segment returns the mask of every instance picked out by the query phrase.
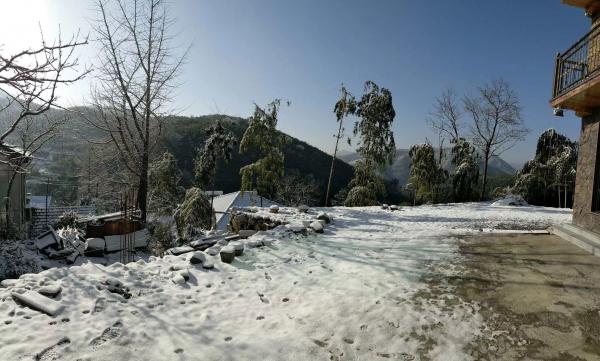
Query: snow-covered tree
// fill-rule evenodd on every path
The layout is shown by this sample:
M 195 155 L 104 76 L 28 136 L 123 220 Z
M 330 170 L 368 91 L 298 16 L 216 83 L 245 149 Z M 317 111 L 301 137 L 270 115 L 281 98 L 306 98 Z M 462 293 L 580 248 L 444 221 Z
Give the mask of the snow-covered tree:
M 281 99 L 277 99 L 272 102 L 264 109 L 256 105 L 254 113 L 249 120 L 249 124 L 240 143 L 240 153 L 246 153 L 252 150 L 257 150 L 262 158 L 251 164 L 245 166 L 240 169 L 241 181 L 241 186 L 242 190 L 256 190 L 261 195 L 272 199 L 275 198 L 279 180 L 284 176 L 284 156 L 282 149 L 285 142 L 285 136 L 276 130 L 278 119 L 278 115 L 281 103 Z
M 391 129 L 395 116 L 391 92 L 385 88 L 381 88 L 371 81 L 366 81 L 365 86 L 365 92 L 357 103 L 356 114 L 359 118 L 355 124 L 353 132 L 359 139 L 357 151 L 362 157 L 355 167 L 355 176 L 349 187 L 365 187 L 368 192 L 363 189 L 355 191 L 350 190 L 348 196 L 359 194 L 363 195 L 370 194 L 373 199 L 379 194 L 384 194 L 386 188 L 380 186 L 384 183 L 377 177 L 377 171 L 392 162 L 395 149 L 394 135 Z M 363 197 L 354 197 L 346 203 L 355 206 L 360 206 L 357 202 L 364 199 L 369 202 L 362 205 L 371 205 L 371 199 Z
M 219 160 L 223 160 L 227 163 L 231 160 L 233 147 L 237 143 L 233 134 L 225 129 L 221 121 L 218 121 L 209 126 L 206 133 L 208 137 L 202 149 L 199 151 L 195 161 L 195 166 L 194 168 L 196 184 L 199 188 L 206 189 L 210 187 L 214 191 L 214 184 Z
M 182 175 L 182 173 L 178 166 L 175 158 L 170 152 L 166 151 L 160 158 L 151 164 L 149 172 L 149 180 L 150 190 L 148 200 L 150 210 L 160 215 L 171 215 L 181 200 L 183 193 L 183 188 L 179 185 Z
M 436 161 L 434 147 L 428 142 L 422 144 L 414 145 L 409 149 L 409 156 L 411 160 L 410 175 L 410 180 L 414 187 L 416 193 L 416 197 L 422 200 L 428 200 L 432 202 L 437 202 L 440 195 L 440 191 L 448 176 L 447 172 L 441 168 Z
M 574 193 L 574 186 L 578 149 L 578 145 L 567 137 L 557 132 L 553 129 L 549 129 L 540 135 L 538 141 L 534 158 L 526 163 L 517 175 L 514 187 L 514 191 L 520 194 L 528 202 L 533 204 L 550 205 L 554 204 L 567 206 L 569 193 Z M 556 187 L 556 194 L 551 190 Z M 558 195 L 555 200 L 553 193 Z
M 335 134 L 336 141 L 334 151 L 332 156 L 332 160 L 326 193 L 325 206 L 328 206 L 329 202 L 330 192 L 334 169 L 334 166 L 337 154 L 339 142 L 344 133 L 343 120 L 350 115 L 354 114 L 356 111 L 356 101 L 353 95 L 342 85 L 340 99 L 336 103 L 334 107 L 334 113 L 335 113 L 337 122 L 339 123 L 337 136 Z
M 319 186 L 312 175 L 303 176 L 297 172 L 294 172 L 282 178 L 278 185 L 276 201 L 279 203 L 290 206 L 297 206 L 301 205 L 316 206 L 319 201 Z
M 201 229 L 210 229 L 215 222 L 214 215 L 209 198 L 198 188 L 193 187 L 187 190 L 183 201 L 177 208 L 174 214 L 178 236 L 181 238 L 188 239 L 199 233 Z
M 467 141 L 463 138 L 457 138 L 452 148 L 452 162 L 455 167 L 455 170 L 452 176 L 452 184 L 454 199 L 457 202 L 469 201 L 474 199 L 479 177 L 479 170 L 478 157 L 475 148 Z

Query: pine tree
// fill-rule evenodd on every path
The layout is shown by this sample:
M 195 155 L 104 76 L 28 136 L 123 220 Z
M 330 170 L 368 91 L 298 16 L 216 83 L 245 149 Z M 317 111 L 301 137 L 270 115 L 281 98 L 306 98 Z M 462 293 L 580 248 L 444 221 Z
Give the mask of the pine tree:
M 272 102 L 264 109 L 255 104 L 255 113 L 250 117 L 248 127 L 245 132 L 240 144 L 240 153 L 247 153 L 252 149 L 257 150 L 262 158 L 251 164 L 245 166 L 240 169 L 241 181 L 241 190 L 255 190 L 261 195 L 271 199 L 275 198 L 279 181 L 284 175 L 284 155 L 281 149 L 285 143 L 285 138 L 276 128 L 278 120 L 278 115 L 281 103 L 281 99 L 277 99 Z

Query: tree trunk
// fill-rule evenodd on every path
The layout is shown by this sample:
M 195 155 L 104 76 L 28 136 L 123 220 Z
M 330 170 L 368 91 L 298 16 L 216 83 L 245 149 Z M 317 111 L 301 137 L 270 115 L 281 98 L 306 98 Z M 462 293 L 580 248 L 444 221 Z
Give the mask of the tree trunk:
M 560 210 L 561 206 L 561 190 L 560 185 L 557 185 L 558 197 L 558 207 Z
M 332 180 L 334 169 L 334 165 L 336 158 L 338 147 L 339 141 L 341 137 L 341 133 L 343 121 L 341 118 L 336 139 L 336 142 L 333 155 L 332 157 L 332 161 L 330 171 L 327 188 L 326 195 L 325 203 L 325 207 L 328 207 L 329 203 L 330 192 Z
M 143 157 L 140 173 L 138 193 L 138 204 L 140 209 L 141 215 L 141 221 L 145 223 L 147 219 L 147 208 L 148 186 L 148 169 L 149 165 L 148 154 L 146 153 Z
M 490 156 L 489 155 L 489 149 L 485 151 L 484 160 L 484 171 L 483 178 L 482 187 L 480 195 L 480 201 L 483 201 L 485 197 L 486 191 L 487 182 L 488 166 Z
M 564 186 L 564 207 L 567 208 L 568 208 L 567 200 L 568 198 L 568 186 L 566 183 Z
M 5 206 L 5 213 L 6 211 L 5 218 L 5 233 L 6 237 L 8 237 L 10 233 L 11 227 L 11 219 L 10 214 L 11 202 L 11 197 L 10 197 L 12 189 L 17 172 L 15 170 L 12 174 L 10 179 L 8 183 L 7 191 L 5 201 L 6 199 Z

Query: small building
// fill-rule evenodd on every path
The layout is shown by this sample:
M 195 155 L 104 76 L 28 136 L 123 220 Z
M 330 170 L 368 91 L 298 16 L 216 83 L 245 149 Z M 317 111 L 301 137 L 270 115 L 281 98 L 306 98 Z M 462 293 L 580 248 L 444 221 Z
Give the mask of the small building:
M 26 193 L 26 182 L 25 184 L 26 175 L 23 168 L 27 167 L 32 159 L 24 151 L 17 147 L 0 142 L 0 216 L 5 220 L 6 212 L 7 193 L 10 180 L 14 176 L 10 194 L 8 197 L 10 208 L 10 218 L 13 224 L 19 230 L 23 230 L 25 221 Z
M 231 210 L 253 207 L 269 207 L 273 205 L 281 206 L 277 203 L 268 199 L 258 195 L 257 192 L 251 191 L 239 191 L 217 196 L 212 199 L 213 208 L 215 212 L 216 222 L 215 229 L 220 230 L 226 230 L 230 220 Z

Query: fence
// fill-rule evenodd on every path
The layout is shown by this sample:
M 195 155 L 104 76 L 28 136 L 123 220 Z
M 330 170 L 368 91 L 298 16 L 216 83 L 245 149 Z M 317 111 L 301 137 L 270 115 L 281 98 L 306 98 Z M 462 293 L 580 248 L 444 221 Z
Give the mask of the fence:
M 95 206 L 66 206 L 62 207 L 36 208 L 31 208 L 31 219 L 30 234 L 32 237 L 36 237 L 47 230 L 48 225 L 51 225 L 57 222 L 60 216 L 68 212 L 73 212 L 82 217 L 88 216 L 95 213 Z

